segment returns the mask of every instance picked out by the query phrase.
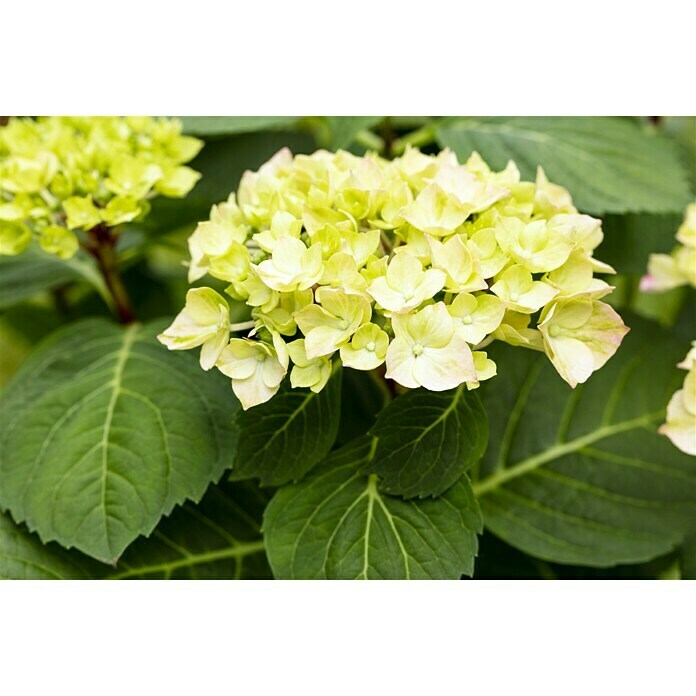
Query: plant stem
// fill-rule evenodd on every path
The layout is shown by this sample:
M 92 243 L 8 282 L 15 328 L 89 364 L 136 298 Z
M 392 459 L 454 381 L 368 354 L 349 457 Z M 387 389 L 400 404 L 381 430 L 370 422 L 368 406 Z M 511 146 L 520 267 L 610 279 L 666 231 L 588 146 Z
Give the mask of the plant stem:
M 390 117 L 386 117 L 383 122 L 381 134 L 384 145 L 383 146 L 383 154 L 386 159 L 391 159 L 393 156 L 393 146 L 396 136 L 391 121 Z
M 119 322 L 125 325 L 133 323 L 135 319 L 130 300 L 117 267 L 117 258 L 115 250 L 116 238 L 111 228 L 101 224 L 89 230 L 88 234 L 92 243 L 87 248 L 95 258 L 106 285 L 113 300 Z
M 432 124 L 427 124 L 421 128 L 405 135 L 395 140 L 392 147 L 393 155 L 400 156 L 405 152 L 407 145 L 414 147 L 422 147 L 431 144 L 435 139 L 435 133 Z

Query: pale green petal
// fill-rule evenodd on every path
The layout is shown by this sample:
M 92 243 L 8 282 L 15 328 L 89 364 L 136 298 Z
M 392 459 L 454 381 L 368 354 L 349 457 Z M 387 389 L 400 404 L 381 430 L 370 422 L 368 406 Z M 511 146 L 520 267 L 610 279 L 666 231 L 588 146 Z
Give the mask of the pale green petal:
M 413 341 L 423 347 L 442 348 L 451 341 L 454 333 L 454 323 L 444 303 L 440 302 L 433 305 L 429 305 L 409 317 L 407 325 L 407 331 Z M 394 328 L 398 336 L 401 328 L 398 323 L 394 323 Z
M 280 384 L 270 387 L 265 384 L 262 370 L 256 370 L 253 375 L 246 379 L 232 379 L 232 389 L 239 400 L 244 410 L 269 401 L 278 391 Z
M 416 357 L 412 372 L 414 378 L 421 386 L 434 391 L 442 391 L 456 387 L 464 382 L 476 380 L 476 373 L 470 347 L 463 338 L 454 333 L 451 340 L 445 347 L 439 348 L 425 347 L 422 353 Z
M 421 385 L 415 379 L 413 375 L 413 369 L 416 358 L 413 353 L 411 346 L 405 339 L 397 335 L 391 342 L 387 351 L 386 358 L 386 377 L 395 381 L 405 387 L 410 388 L 416 388 Z
M 562 299 L 549 306 L 542 314 L 539 328 L 542 333 L 546 352 L 561 376 L 573 387 L 587 380 L 592 372 L 602 367 L 611 356 L 615 353 L 628 329 L 623 323 L 620 317 L 610 306 L 596 300 L 584 299 Z
M 396 290 L 392 289 L 385 276 L 380 276 L 371 283 L 367 290 L 368 294 L 382 307 L 387 310 L 393 312 L 401 312 L 406 303 L 406 299 L 403 294 Z

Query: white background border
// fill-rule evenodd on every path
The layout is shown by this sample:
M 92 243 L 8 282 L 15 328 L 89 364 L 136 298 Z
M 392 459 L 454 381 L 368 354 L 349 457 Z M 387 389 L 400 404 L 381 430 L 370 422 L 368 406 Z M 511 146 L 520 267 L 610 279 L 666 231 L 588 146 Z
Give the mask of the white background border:
M 444 696 L 448 694 L 561 696 L 686 694 L 693 679 L 693 629 L 696 623 L 693 582 L 649 582 L 381 582 L 138 582 L 41 582 L 5 583 L 0 592 L 0 690 L 9 696 L 69 694 L 75 696 L 202 694 L 330 696 L 411 696 Z
M 0 586 L 0 692 L 4 695 L 215 694 L 388 695 L 563 695 L 682 693 L 693 682 L 695 607 L 693 582 L 484 582 L 434 583 L 6 583 Z M 603 1 L 459 3 L 430 0 L 425 3 L 353 0 L 349 2 L 161 3 L 126 0 L 110 3 L 68 1 L 5 3 L 2 12 L 0 111 L 5 114 L 84 113 L 275 114 L 615 114 L 689 115 L 695 113 L 693 19 L 683 2 L 633 3 Z

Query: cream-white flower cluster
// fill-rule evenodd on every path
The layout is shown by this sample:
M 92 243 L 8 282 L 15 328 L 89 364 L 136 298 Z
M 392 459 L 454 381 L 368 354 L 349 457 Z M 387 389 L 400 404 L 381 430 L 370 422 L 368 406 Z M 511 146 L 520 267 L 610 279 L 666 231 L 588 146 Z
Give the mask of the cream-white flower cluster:
M 676 234 L 677 245 L 671 254 L 651 254 L 648 266 L 648 273 L 641 280 L 641 291 L 656 292 L 669 290 L 686 285 L 696 288 L 696 202 L 687 207 L 684 220 Z M 659 432 L 667 436 L 677 448 L 690 455 L 696 455 L 696 341 L 694 341 L 690 352 L 678 367 L 688 370 L 681 389 L 675 392 L 668 404 L 666 422 L 660 427 Z
M 615 352 L 627 329 L 612 308 L 599 300 L 613 289 L 593 274 L 614 272 L 592 255 L 603 238 L 600 220 L 578 213 L 567 190 L 548 181 L 540 168 L 535 183 L 522 181 L 514 163 L 495 173 L 475 152 L 463 166 L 448 149 L 433 157 L 412 149 L 391 162 L 372 154 L 359 157 L 344 151 L 294 156 L 284 148 L 256 172 L 245 172 L 237 193 L 212 209 L 209 221 L 201 222 L 190 238 L 189 282 L 209 276 L 225 282 L 228 298 L 249 305 L 251 321 L 231 325 L 228 300 L 209 286 L 189 290 L 185 308 L 159 339 L 170 349 L 201 347 L 202 368 L 216 367 L 231 378 L 233 389 L 245 409 L 272 398 L 288 371 L 291 385 L 321 391 L 330 377 L 334 360 L 359 371 L 385 367 L 386 376 L 405 387 L 442 391 L 465 383 L 470 389 L 496 374 L 496 366 L 482 349 L 495 339 L 546 353 L 562 377 L 572 386 L 584 381 Z
M 696 341 L 693 341 L 691 349 L 684 360 L 677 366 L 688 371 L 683 383 L 682 388 L 674 393 L 668 405 L 666 422 L 660 427 L 659 432 L 667 436 L 677 448 L 690 455 L 696 456 Z

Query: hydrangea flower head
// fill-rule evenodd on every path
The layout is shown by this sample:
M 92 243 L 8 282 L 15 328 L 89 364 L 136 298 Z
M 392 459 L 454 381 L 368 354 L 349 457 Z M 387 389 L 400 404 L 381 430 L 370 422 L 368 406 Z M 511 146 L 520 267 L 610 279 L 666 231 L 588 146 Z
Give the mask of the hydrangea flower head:
M 172 350 L 203 345 L 206 366 L 219 349 L 223 329 L 237 335 L 218 353 L 217 367 L 229 377 L 244 409 L 265 402 L 275 394 L 286 374 L 292 387 L 321 391 L 338 365 L 357 370 L 380 370 L 403 387 L 442 391 L 465 385 L 470 390 L 496 375 L 498 367 L 482 348 L 495 340 L 546 353 L 562 377 L 573 386 L 584 381 L 614 353 L 627 329 L 617 314 L 600 299 L 613 288 L 593 274 L 614 272 L 593 255 L 602 238 L 601 221 L 578 213 L 567 190 L 551 182 L 540 169 L 535 182 L 524 182 L 513 162 L 500 172 L 493 171 L 475 152 L 464 165 L 447 149 L 433 157 L 410 147 L 402 156 L 390 161 L 371 153 L 361 157 L 343 151 L 294 156 L 284 148 L 256 172 L 245 172 L 237 192 L 211 210 L 210 219 L 200 223 L 190 238 L 189 281 L 199 281 L 207 276 L 223 281 L 237 317 L 245 310 L 249 320 L 236 324 L 217 323 L 221 302 L 212 296 L 204 316 L 188 306 L 160 339 Z M 136 186 L 148 180 L 149 170 L 134 168 L 130 176 Z M 21 244 L 21 233 L 15 230 L 12 239 Z M 91 214 L 88 205 L 74 214 Z

